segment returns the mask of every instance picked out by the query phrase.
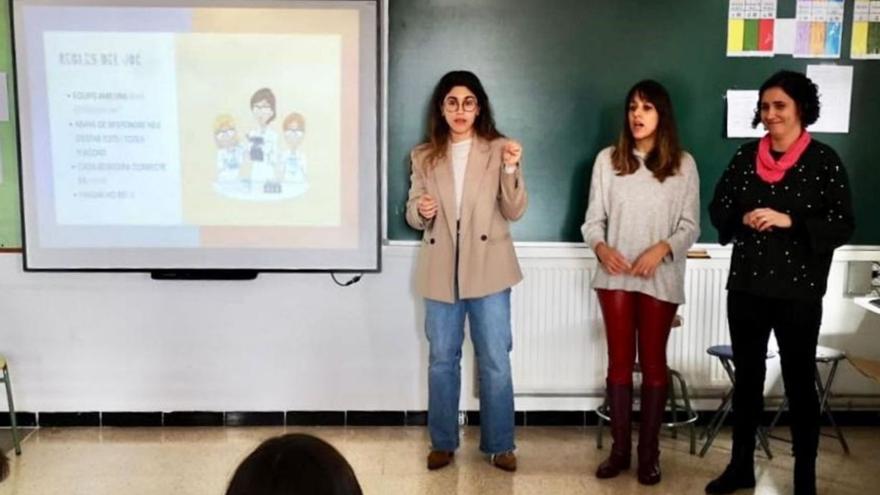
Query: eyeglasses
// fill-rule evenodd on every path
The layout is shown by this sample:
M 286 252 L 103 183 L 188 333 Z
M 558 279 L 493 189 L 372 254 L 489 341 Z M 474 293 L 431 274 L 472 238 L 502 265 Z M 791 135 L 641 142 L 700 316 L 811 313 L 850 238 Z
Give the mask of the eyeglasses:
M 285 136 L 295 137 L 299 137 L 304 135 L 304 131 L 300 129 L 288 129 L 284 131 Z
M 473 97 L 467 97 L 461 102 L 455 97 L 450 96 L 444 100 L 443 105 L 444 110 L 448 112 L 455 112 L 462 110 L 467 113 L 474 112 L 478 106 L 477 99 Z
M 235 129 L 233 128 L 229 128 L 221 130 L 220 130 L 215 133 L 216 138 L 226 138 L 233 137 L 236 133 Z

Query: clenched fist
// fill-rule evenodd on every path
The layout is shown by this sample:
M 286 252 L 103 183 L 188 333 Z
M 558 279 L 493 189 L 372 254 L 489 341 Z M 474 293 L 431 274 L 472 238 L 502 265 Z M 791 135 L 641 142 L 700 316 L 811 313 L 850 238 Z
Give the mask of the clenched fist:
M 433 219 L 436 215 L 438 207 L 437 203 L 431 196 L 427 194 L 423 194 L 419 200 L 418 207 L 419 214 L 424 218 L 428 220 Z
M 502 156 L 504 164 L 509 166 L 519 164 L 522 154 L 522 147 L 520 143 L 514 140 L 508 140 L 505 144 L 503 149 Z

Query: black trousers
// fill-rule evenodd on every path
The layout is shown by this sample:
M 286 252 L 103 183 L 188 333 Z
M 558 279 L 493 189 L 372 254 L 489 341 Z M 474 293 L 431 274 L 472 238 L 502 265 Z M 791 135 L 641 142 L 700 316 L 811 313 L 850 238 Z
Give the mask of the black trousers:
M 733 453 L 734 461 L 752 462 L 755 448 L 755 435 L 764 407 L 763 393 L 766 370 L 766 354 L 770 332 L 774 331 L 778 343 L 784 387 L 789 401 L 793 450 L 796 457 L 813 460 L 816 456 L 819 438 L 819 401 L 815 383 L 815 356 L 822 314 L 822 300 L 818 299 L 809 301 L 764 297 L 731 290 L 728 294 L 728 318 L 735 365 Z

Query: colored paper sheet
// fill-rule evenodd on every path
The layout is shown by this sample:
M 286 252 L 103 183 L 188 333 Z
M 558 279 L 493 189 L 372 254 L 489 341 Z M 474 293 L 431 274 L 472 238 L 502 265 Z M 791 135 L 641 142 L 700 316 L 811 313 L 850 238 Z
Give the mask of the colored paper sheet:
M 745 19 L 743 49 L 745 51 L 758 51 L 759 20 L 757 19 Z
M 758 42 L 758 50 L 765 51 L 773 51 L 774 41 L 774 19 L 759 19 Z
M 796 29 L 795 54 L 808 54 L 810 49 L 811 29 L 811 23 L 798 21 Z
M 742 19 L 729 19 L 728 36 L 728 44 L 727 48 L 728 54 L 742 52 L 743 48 L 744 20 Z
M 854 4 L 853 23 L 853 36 L 851 46 L 851 57 L 855 59 L 880 59 L 880 1 L 856 0 Z
M 814 56 L 824 54 L 825 38 L 826 31 L 824 22 L 811 22 L 811 29 L 809 54 Z
M 854 58 L 867 54 L 868 36 L 868 32 L 869 22 L 854 22 L 853 27 L 853 31 L 851 47 L 851 56 Z
M 826 25 L 826 31 L 824 51 L 825 55 L 834 56 L 840 53 L 840 43 L 842 38 L 841 34 L 842 24 L 837 22 L 828 22 Z
M 775 40 L 774 31 L 774 23 L 776 16 L 777 0 L 729 0 L 727 51 L 727 57 L 773 57 Z
M 7 81 L 7 73 L 3 72 L 0 72 L 0 122 L 9 122 L 9 97 Z
M 880 56 L 880 22 L 871 22 L 868 30 L 867 51 L 868 55 L 875 57 Z
M 794 56 L 802 58 L 840 58 L 844 13 L 844 0 L 798 0 L 796 15 L 797 23 Z

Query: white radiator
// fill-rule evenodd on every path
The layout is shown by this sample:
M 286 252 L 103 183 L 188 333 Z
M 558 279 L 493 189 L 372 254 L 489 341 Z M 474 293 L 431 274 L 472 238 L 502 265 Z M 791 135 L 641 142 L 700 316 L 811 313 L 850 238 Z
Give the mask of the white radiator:
M 520 395 L 574 395 L 597 394 L 603 392 L 607 360 L 603 322 L 595 294 L 590 285 L 596 260 L 528 259 L 523 261 L 524 281 L 514 289 L 512 299 L 514 346 L 512 357 L 515 394 Z M 706 353 L 708 346 L 729 342 L 726 319 L 726 283 L 728 259 L 689 265 L 685 286 L 687 304 L 679 308 L 684 324 L 672 330 L 667 350 L 669 366 L 682 374 L 692 390 L 724 388 L 729 385 L 725 374 L 717 360 Z

